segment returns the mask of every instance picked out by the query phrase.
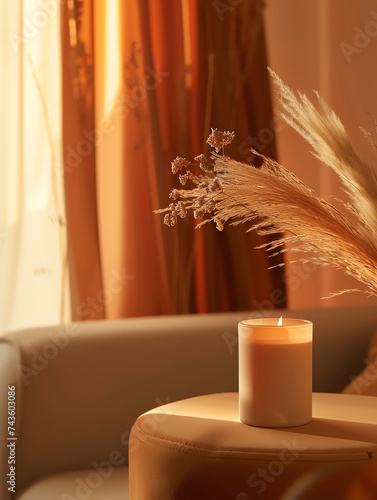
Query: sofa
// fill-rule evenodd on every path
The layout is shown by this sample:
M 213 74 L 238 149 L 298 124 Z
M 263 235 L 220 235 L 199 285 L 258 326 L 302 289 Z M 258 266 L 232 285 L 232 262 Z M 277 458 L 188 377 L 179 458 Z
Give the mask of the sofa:
M 263 311 L 151 317 L 75 323 L 14 331 L 0 337 L 0 455 L 1 499 L 33 500 L 52 499 L 128 500 L 128 454 L 130 430 L 137 417 L 150 409 L 169 402 L 205 394 L 237 391 L 238 379 L 237 324 L 242 319 L 264 316 L 286 316 L 312 320 L 314 325 L 313 356 L 313 392 L 340 392 L 359 373 L 365 368 L 368 346 L 377 326 L 377 311 L 373 308 L 364 308 Z M 8 410 L 13 408 L 15 393 L 15 416 L 9 421 Z M 10 470 L 12 459 L 16 468 Z

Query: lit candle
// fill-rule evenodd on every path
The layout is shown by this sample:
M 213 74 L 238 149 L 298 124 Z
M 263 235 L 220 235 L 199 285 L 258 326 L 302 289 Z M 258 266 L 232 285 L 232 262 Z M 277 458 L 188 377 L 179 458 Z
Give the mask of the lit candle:
M 308 423 L 312 417 L 312 325 L 310 321 L 295 319 L 262 318 L 242 321 L 239 324 L 239 406 L 240 420 L 246 424 L 265 427 L 286 427 L 302 425 Z

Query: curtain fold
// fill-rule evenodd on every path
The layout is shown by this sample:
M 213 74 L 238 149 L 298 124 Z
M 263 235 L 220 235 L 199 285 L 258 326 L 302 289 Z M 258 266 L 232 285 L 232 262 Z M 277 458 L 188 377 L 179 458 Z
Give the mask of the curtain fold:
M 243 161 L 248 161 L 253 140 L 264 128 L 270 135 L 261 152 L 275 157 L 272 114 L 265 48 L 261 0 L 243 2 L 222 12 L 209 0 L 131 0 L 127 2 L 81 1 L 81 21 L 75 23 L 78 40 L 87 40 L 87 53 L 85 101 L 81 119 L 72 95 L 74 62 L 71 42 L 68 50 L 69 19 L 67 6 L 65 21 L 65 46 L 66 66 L 64 120 L 64 144 L 77 152 L 78 146 L 84 139 L 84 126 L 97 131 L 94 147 L 73 171 L 65 174 L 72 289 L 72 307 L 78 317 L 85 319 L 90 315 L 110 318 L 162 314 L 257 309 L 266 301 L 269 307 L 285 307 L 285 289 L 281 269 L 266 270 L 273 263 L 264 251 L 253 248 L 266 241 L 242 227 L 228 227 L 221 234 L 211 223 L 197 231 L 191 215 L 172 228 L 164 226 L 161 217 L 153 214 L 153 210 L 169 205 L 169 191 L 180 186 L 170 169 L 170 163 L 177 155 L 192 159 L 200 153 L 210 153 L 206 141 L 211 127 L 235 131 L 237 137 L 226 153 Z M 101 290 L 103 307 L 99 312 L 81 305 L 86 296 L 97 297 Z
M 0 20 L 0 62 L 3 73 L 0 85 L 0 107 L 1 111 L 0 132 L 0 332 L 61 322 L 69 318 L 68 295 L 64 201 L 62 177 L 61 133 L 61 56 L 60 7 L 56 5 L 20 0 L 2 3 L 2 14 Z
M 68 2 L 63 6 L 62 59 L 63 87 L 63 123 L 62 127 L 63 145 L 65 197 L 66 208 L 68 243 L 68 257 L 71 288 L 71 308 L 73 320 L 88 319 L 101 319 L 105 317 L 105 304 L 103 293 L 98 230 L 97 203 L 96 157 L 95 151 L 97 132 L 94 117 L 94 90 L 93 67 L 94 63 L 93 52 L 93 13 L 92 2 Z

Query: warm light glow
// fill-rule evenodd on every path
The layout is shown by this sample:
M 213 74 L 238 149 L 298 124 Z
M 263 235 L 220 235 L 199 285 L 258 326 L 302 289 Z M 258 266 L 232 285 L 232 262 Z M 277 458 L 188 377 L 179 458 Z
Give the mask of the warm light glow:
M 192 74 L 191 70 L 192 60 L 191 50 L 190 27 L 190 21 L 189 4 L 188 0 L 181 0 L 182 21 L 183 33 L 184 52 L 185 68 L 185 83 L 187 88 L 190 89 L 192 84 Z
M 0 127 L 0 250 L 1 254 L 0 271 L 0 337 L 4 332 L 64 322 L 69 319 L 63 306 L 67 291 L 66 254 L 66 228 L 60 223 L 64 218 L 64 188 L 62 180 L 62 111 L 61 107 L 62 85 L 62 35 L 62 13 L 58 3 L 50 10 L 51 5 L 38 6 L 38 2 L 2 2 L 2 15 L 0 21 L 0 34 L 4 43 L 0 44 L 0 59 L 7 75 L 0 82 L 2 101 Z
M 282 315 L 279 320 L 278 321 L 277 327 L 278 326 L 282 326 Z
M 74 0 L 68 0 L 67 4 L 70 15 L 68 24 L 69 26 L 69 31 L 70 43 L 71 47 L 75 47 L 77 44 L 77 36 L 76 23 L 74 7 Z
M 105 31 L 106 35 L 104 38 L 105 45 L 104 84 L 104 115 L 108 118 L 111 114 L 117 95 L 121 85 L 121 68 L 120 43 L 119 14 L 117 1 L 106 2 Z

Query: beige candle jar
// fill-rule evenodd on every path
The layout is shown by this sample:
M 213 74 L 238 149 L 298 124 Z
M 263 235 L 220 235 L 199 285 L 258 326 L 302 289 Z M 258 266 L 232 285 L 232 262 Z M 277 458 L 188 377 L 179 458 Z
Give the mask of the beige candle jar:
M 310 321 L 295 319 L 282 319 L 282 325 L 278 326 L 279 318 L 260 318 L 240 322 L 238 331 L 239 339 L 239 412 L 240 420 L 245 424 L 264 427 L 287 427 L 303 425 L 309 422 L 312 417 L 312 334 L 313 326 Z

